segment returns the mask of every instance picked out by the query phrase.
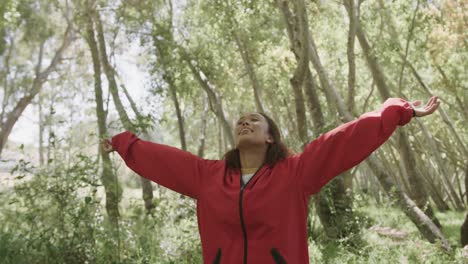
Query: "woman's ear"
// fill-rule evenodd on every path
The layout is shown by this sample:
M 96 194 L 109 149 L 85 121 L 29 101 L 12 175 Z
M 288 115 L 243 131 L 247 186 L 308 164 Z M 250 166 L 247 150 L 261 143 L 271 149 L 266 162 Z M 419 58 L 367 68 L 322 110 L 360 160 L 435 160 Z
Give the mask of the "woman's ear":
M 266 142 L 270 144 L 274 142 L 273 138 L 269 135 L 266 141 Z

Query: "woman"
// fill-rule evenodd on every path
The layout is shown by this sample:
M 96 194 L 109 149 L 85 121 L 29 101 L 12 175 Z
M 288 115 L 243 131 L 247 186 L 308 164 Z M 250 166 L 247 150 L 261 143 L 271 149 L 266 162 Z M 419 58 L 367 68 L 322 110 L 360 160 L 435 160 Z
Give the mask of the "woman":
M 439 105 L 438 97 L 432 97 L 422 109 L 414 109 L 420 102 L 410 103 L 402 99 L 394 98 L 388 99 L 380 110 L 364 114 L 354 121 L 342 125 L 322 135 L 307 145 L 302 153 L 297 155 L 288 155 L 287 149 L 281 141 L 279 130 L 270 118 L 260 113 L 249 113 L 240 118 L 235 128 L 236 148 L 227 153 L 224 160 L 206 160 L 172 147 L 141 140 L 129 131 L 113 136 L 112 141 L 106 140 L 103 147 L 105 151 L 117 151 L 124 160 L 128 167 L 140 175 L 168 188 L 197 200 L 197 214 L 199 231 L 201 239 L 204 263 L 247 263 L 251 264 L 276 263 L 308 263 L 307 236 L 307 208 L 310 195 L 316 193 L 331 179 L 361 162 L 389 138 L 397 126 L 402 126 L 409 122 L 413 116 L 420 117 L 433 113 Z

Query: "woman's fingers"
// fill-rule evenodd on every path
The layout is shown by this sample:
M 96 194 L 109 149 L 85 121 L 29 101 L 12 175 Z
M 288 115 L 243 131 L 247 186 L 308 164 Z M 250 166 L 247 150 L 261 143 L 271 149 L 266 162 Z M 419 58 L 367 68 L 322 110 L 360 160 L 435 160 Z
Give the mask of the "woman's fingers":
M 437 101 L 437 97 L 433 96 L 426 105 L 427 109 L 428 108 L 434 107 L 433 106 Z
M 114 150 L 110 141 L 108 140 L 110 139 L 103 139 L 101 142 L 102 149 L 106 152 L 112 152 Z
M 436 111 L 439 105 L 440 105 L 440 101 L 439 101 L 437 96 L 434 96 L 430 98 L 430 99 L 422 109 L 420 108 L 414 108 L 417 117 L 420 117 L 431 114 Z M 417 105 L 413 104 L 414 105 L 416 106 Z

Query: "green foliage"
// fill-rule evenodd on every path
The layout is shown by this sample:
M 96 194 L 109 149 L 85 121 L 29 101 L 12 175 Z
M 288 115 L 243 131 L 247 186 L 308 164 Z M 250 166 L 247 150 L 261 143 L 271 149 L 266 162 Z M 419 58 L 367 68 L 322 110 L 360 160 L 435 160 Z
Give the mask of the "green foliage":
M 107 220 L 103 204 L 99 194 L 100 188 L 97 162 L 84 155 L 78 153 L 71 168 L 58 161 L 54 161 L 47 170 L 35 168 L 25 161 L 20 161 L 12 171 L 18 181 L 13 191 L 0 195 L 0 220 L 3 224 L 0 229 L 0 263 L 157 263 L 199 263 L 201 260 L 199 236 L 197 231 L 194 203 L 187 199 L 180 200 L 178 195 L 165 190 L 160 198 L 155 199 L 156 207 L 153 217 L 146 215 L 142 210 L 141 201 L 131 203 L 125 216 L 121 219 L 117 231 Z
M 444 227 L 443 231 L 446 236 L 455 247 L 454 251 L 447 253 L 442 250 L 438 244 L 432 244 L 426 241 L 422 240 L 417 228 L 411 223 L 399 209 L 392 206 L 390 201 L 386 201 L 382 204 L 377 204 L 369 197 L 360 195 L 357 206 L 368 218 L 369 224 L 373 226 L 364 228 L 361 231 L 362 239 L 360 243 L 350 244 L 348 240 L 331 240 L 319 235 L 319 237 L 309 241 L 309 254 L 311 263 L 409 263 L 463 263 L 463 259 L 461 256 L 461 249 L 457 247 L 459 234 L 459 228 L 463 222 L 464 216 L 462 212 L 437 213 L 437 216 Z M 375 227 L 387 227 L 406 234 L 403 239 L 396 237 L 382 235 L 377 232 Z M 321 233 L 320 227 L 316 232 Z
M 2 199 L 2 213 L 0 217 L 3 224 L 0 233 L 2 238 L 6 239 L 9 243 L 1 243 L 0 253 L 0 262 L 5 263 L 82 263 L 93 259 L 95 245 L 94 234 L 98 228 L 102 228 L 97 217 L 96 207 L 99 202 L 95 197 L 96 188 L 89 188 L 89 183 L 96 185 L 96 180 L 92 177 L 95 173 L 95 163 L 83 156 L 77 156 L 76 164 L 69 168 L 65 168 L 63 164 L 47 169 L 38 169 L 32 168 L 21 162 L 12 170 L 19 180 L 26 177 L 31 179 L 15 184 L 15 191 Z M 31 175 L 31 170 L 36 171 Z
M 18 6 L 18 13 L 20 14 L 20 18 L 24 24 L 24 33 L 25 41 L 30 43 L 44 41 L 50 37 L 54 34 L 54 29 L 55 25 L 51 24 L 47 18 L 47 14 L 51 12 L 52 8 L 53 2 L 39 2 L 32 0 L 21 0 Z
M 0 2 L 0 55 L 3 55 L 7 45 L 6 39 L 7 33 L 7 28 L 15 24 L 18 17 L 19 17 L 19 13 L 14 9 L 16 9 L 17 1 L 9 0 L 5 0 Z

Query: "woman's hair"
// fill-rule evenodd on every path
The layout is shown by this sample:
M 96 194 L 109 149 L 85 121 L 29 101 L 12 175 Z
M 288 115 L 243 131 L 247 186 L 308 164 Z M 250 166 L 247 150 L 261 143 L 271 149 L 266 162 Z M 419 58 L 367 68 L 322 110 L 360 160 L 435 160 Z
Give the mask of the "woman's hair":
M 270 117 L 263 113 L 259 112 L 266 120 L 268 124 L 268 133 L 273 137 L 273 143 L 269 143 L 268 146 L 265 159 L 265 163 L 271 166 L 275 165 L 278 161 L 282 160 L 289 156 L 293 154 L 286 146 L 281 140 L 281 136 L 279 128 L 276 124 Z M 230 150 L 224 154 L 224 158 L 226 161 L 227 169 L 241 169 L 241 165 L 239 152 L 240 151 L 236 148 Z

